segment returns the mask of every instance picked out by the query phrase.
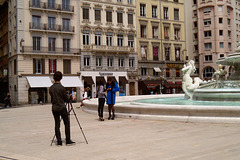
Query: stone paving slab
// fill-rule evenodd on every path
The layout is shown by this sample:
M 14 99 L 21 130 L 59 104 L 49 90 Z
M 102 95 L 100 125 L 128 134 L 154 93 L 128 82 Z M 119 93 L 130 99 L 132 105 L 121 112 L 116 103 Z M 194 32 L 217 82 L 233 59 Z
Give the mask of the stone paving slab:
M 56 145 L 50 146 L 51 141 L 54 134 L 54 122 L 50 104 L 29 106 L 3 109 L 0 110 L 0 160 L 10 159 L 25 160 L 107 160 L 187 160 L 191 159 L 198 160 L 240 160 L 240 128 L 239 124 L 222 124 L 200 123 L 188 123 L 145 120 L 116 118 L 116 120 L 106 120 L 103 122 L 98 121 L 97 116 L 83 112 L 82 109 L 75 109 L 80 104 L 76 103 L 73 105 L 89 144 L 86 144 L 75 118 L 72 114 L 71 117 L 71 134 L 72 138 L 77 144 L 73 146 L 65 146 L 57 147 Z M 62 138 L 65 138 L 63 123 L 61 126 Z

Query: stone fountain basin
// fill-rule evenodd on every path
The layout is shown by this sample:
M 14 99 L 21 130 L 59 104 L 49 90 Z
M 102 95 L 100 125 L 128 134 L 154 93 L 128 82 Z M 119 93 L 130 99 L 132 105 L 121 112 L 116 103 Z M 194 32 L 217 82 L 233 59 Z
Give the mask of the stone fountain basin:
M 198 89 L 194 90 L 193 96 L 193 100 L 208 101 L 240 101 L 240 88 L 216 88 L 212 89 Z
M 134 100 L 147 99 L 159 98 L 178 97 L 184 97 L 184 94 L 164 94 L 162 95 L 151 95 L 129 96 L 117 97 L 116 101 L 115 108 L 116 117 L 127 118 L 143 119 L 152 120 L 177 121 L 184 122 L 195 122 L 218 123 L 240 123 L 240 106 L 219 106 L 197 105 L 175 105 L 157 104 L 153 104 L 139 103 Z M 98 117 L 98 98 L 89 100 L 85 100 L 84 103 L 83 111 L 96 115 L 96 120 Z M 108 108 L 105 104 L 104 110 L 104 114 L 105 118 L 108 117 Z

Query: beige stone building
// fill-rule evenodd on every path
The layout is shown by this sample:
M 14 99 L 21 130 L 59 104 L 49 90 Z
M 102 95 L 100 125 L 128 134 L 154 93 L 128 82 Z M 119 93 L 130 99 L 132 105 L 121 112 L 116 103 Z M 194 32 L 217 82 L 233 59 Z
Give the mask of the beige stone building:
M 119 95 L 133 95 L 138 94 L 137 73 L 137 61 L 136 28 L 136 7 L 135 0 L 82 0 L 80 6 L 80 19 L 81 27 L 80 31 L 81 61 L 81 80 L 83 80 L 84 88 L 90 87 L 92 96 L 96 90 L 96 86 L 101 81 L 106 82 L 107 77 L 114 77 L 118 83 L 120 88 Z
M 177 93 L 181 92 L 181 82 L 182 76 L 181 69 L 183 65 L 187 58 L 186 51 L 185 42 L 185 31 L 184 0 L 170 0 L 166 1 L 162 0 L 151 0 L 147 1 L 143 0 L 138 0 L 136 5 L 137 11 L 136 13 L 137 17 L 138 59 L 139 65 L 138 69 L 139 79 L 139 94 L 172 93 Z
M 64 77 L 63 84 L 69 90 L 74 89 L 77 93 L 77 99 L 80 99 L 80 80 L 75 77 L 79 77 L 80 65 L 80 54 L 79 45 L 80 38 L 79 34 L 80 26 L 79 15 L 80 5 L 78 0 L 9 0 L 8 22 L 9 26 L 8 31 L 9 35 L 8 39 L 9 47 L 9 88 L 13 103 L 17 104 L 28 103 L 43 103 L 50 102 L 49 92 L 48 94 L 49 87 L 52 83 L 52 76 L 57 70 L 62 72 Z
M 186 19 L 186 30 L 189 32 L 186 32 L 187 42 L 187 50 L 191 60 L 192 59 L 196 62 L 197 70 L 194 76 L 198 76 L 206 80 L 213 78 L 213 73 L 218 69 L 218 65 L 215 63 L 218 59 L 226 57 L 228 54 L 233 53 L 239 41 L 239 4 L 238 0 L 201 0 L 193 0 L 191 1 L 186 1 L 189 3 L 185 3 Z M 225 67 L 229 74 L 231 74 L 231 68 Z

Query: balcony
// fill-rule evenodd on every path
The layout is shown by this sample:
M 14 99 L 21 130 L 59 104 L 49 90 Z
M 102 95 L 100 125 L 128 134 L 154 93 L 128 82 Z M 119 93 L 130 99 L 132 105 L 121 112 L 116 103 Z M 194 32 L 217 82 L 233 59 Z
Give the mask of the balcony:
M 51 48 L 51 52 L 48 47 L 36 46 L 37 47 L 29 46 L 23 46 L 22 49 L 22 53 L 31 54 L 42 54 L 40 55 L 46 54 L 63 55 L 79 55 L 80 57 L 80 50 L 75 48 L 62 48 L 54 47 L 56 48 Z
M 29 7 L 32 11 L 32 9 L 37 10 L 53 11 L 61 12 L 70 13 L 72 13 L 70 14 L 74 13 L 74 6 L 59 4 L 51 3 L 41 2 L 30 0 L 29 3 Z
M 75 27 L 73 26 L 64 25 L 50 24 L 46 24 L 38 23 L 30 22 L 29 24 L 29 28 L 31 31 L 35 31 L 46 32 L 44 31 L 51 32 L 58 32 L 72 34 L 75 32 Z

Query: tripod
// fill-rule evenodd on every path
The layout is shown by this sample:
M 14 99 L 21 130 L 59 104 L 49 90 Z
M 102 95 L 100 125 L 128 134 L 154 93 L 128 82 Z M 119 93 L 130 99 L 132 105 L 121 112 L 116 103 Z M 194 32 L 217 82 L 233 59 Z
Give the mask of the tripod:
M 71 102 L 68 102 L 66 105 L 66 106 L 68 110 L 69 120 L 69 124 L 70 122 L 70 112 L 73 111 L 73 113 L 78 123 L 80 129 L 87 144 L 88 144 L 88 142 L 86 138 L 82 128 L 76 114 Z M 56 135 L 55 133 L 51 142 L 50 146 L 52 146 L 54 140 L 56 136 Z M 60 121 L 60 123 L 62 119 L 61 117 Z

